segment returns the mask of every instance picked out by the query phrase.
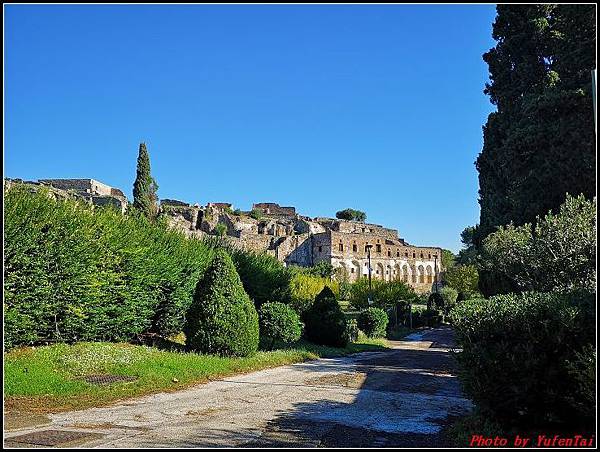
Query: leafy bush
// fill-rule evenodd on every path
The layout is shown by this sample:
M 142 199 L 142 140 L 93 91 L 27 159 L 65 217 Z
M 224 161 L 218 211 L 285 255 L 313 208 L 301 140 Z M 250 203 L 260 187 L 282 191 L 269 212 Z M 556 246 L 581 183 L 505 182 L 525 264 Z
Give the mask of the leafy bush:
M 305 333 L 308 340 L 317 344 L 326 345 L 337 347 L 345 347 L 348 342 L 348 338 L 346 334 L 346 318 L 340 307 L 332 290 L 328 287 L 324 287 L 315 299 L 314 303 L 310 307 L 304 314 L 305 326 Z
M 339 293 L 339 282 L 331 281 L 327 278 L 314 276 L 303 271 L 295 270 L 289 284 L 291 302 L 290 300 L 291 305 L 297 312 L 302 313 L 309 309 L 318 294 L 322 292 L 325 287 L 329 288 L 334 294 Z
M 556 290 L 582 288 L 593 291 L 596 283 L 596 200 L 587 200 L 582 195 L 576 198 L 568 195 L 558 214 L 550 213 L 543 218 L 537 217 L 536 225 L 526 224 L 518 227 L 508 225 L 491 234 L 484 240 L 481 261 L 482 270 L 487 276 L 482 282 L 482 289 L 485 295 L 509 292 L 536 291 L 545 292 Z
M 4 330 L 5 348 L 47 342 L 100 341 L 127 341 L 144 332 L 152 331 L 165 335 L 180 331 L 199 276 L 203 274 L 212 256 L 212 249 L 200 240 L 187 238 L 181 233 L 169 229 L 163 221 L 151 221 L 134 211 L 125 216 L 113 208 L 95 208 L 83 202 L 70 199 L 53 199 L 47 189 L 32 191 L 30 186 L 16 185 L 4 192 L 5 209 Z
M 447 314 L 452 308 L 456 304 L 458 296 L 458 292 L 454 288 L 448 287 L 442 287 L 439 293 L 443 299 L 444 313 Z
M 567 362 L 567 368 L 576 385 L 576 396 L 568 398 L 570 404 L 587 419 L 592 419 L 595 414 L 596 404 L 596 362 L 597 360 L 595 347 L 591 344 L 584 346 L 581 352 L 575 352 L 574 358 Z
M 385 335 L 389 319 L 385 311 L 379 308 L 371 307 L 361 312 L 358 318 L 358 327 L 369 337 L 373 338 L 380 337 L 384 337 Z
M 221 237 L 225 235 L 227 231 L 227 225 L 223 223 L 219 223 L 215 226 L 214 230 L 218 236 L 222 236 Z
M 372 279 L 372 295 L 374 306 L 379 307 L 384 307 L 401 302 L 407 303 L 417 298 L 417 295 L 412 288 L 405 283 L 400 281 L 393 281 L 387 282 L 377 279 Z M 349 299 L 350 305 L 353 309 L 360 310 L 368 308 L 369 284 L 367 278 L 360 278 L 351 285 Z
M 336 274 L 336 270 L 331 263 L 322 261 L 311 267 L 306 268 L 305 271 L 307 273 L 314 276 L 324 278 L 331 278 Z
M 257 307 L 270 300 L 278 300 L 287 304 L 291 302 L 290 282 L 293 276 L 292 272 L 273 256 L 264 253 L 260 253 L 231 248 L 230 253 L 245 290 Z
M 187 339 L 186 345 L 192 350 L 210 354 L 216 354 L 226 356 L 248 356 L 257 351 L 259 339 L 259 330 L 258 317 L 255 307 L 246 293 L 229 254 L 224 250 L 217 250 L 212 262 L 204 275 L 198 283 L 192 304 L 187 314 L 186 324 L 184 330 Z
M 581 401 L 581 405 L 585 405 L 586 396 L 579 391 L 577 375 L 572 372 L 568 364 L 588 345 L 594 343 L 595 329 L 595 294 L 580 291 L 568 293 L 535 293 L 531 292 L 497 296 L 490 299 L 474 299 L 459 303 L 450 314 L 457 334 L 457 338 L 464 350 L 457 356 L 461 365 L 461 376 L 467 393 L 483 411 L 489 413 L 506 422 L 542 424 L 549 422 L 574 419 L 585 415 L 574 401 Z
M 260 307 L 259 312 L 260 335 L 271 341 L 269 348 L 272 349 L 275 341 L 279 341 L 287 343 L 299 340 L 302 332 L 302 324 L 299 316 L 292 308 L 285 304 L 277 302 L 267 302 Z
M 252 210 L 249 214 L 250 217 L 256 220 L 260 220 L 263 216 L 263 212 L 261 210 L 257 209 L 252 209 Z

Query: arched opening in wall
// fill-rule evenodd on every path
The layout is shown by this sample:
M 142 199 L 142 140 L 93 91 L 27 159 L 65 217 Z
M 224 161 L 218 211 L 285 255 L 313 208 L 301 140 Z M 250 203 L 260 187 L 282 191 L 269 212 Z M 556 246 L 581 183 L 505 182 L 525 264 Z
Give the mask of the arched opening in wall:
M 423 266 L 421 265 L 419 265 L 418 270 L 418 280 L 420 284 L 424 284 L 425 282 L 425 270 Z
M 357 245 L 355 241 L 352 246 L 352 250 L 353 252 L 357 252 Z
M 433 282 L 433 270 L 431 266 L 429 264 L 426 268 L 427 279 L 427 283 L 432 284 Z
M 384 268 L 383 264 L 379 263 L 377 264 L 376 265 L 376 277 L 383 280 L 385 279 Z
M 408 283 L 409 281 L 409 269 L 408 265 L 405 264 L 402 268 L 402 278 L 403 282 Z
M 387 281 L 391 281 L 392 279 L 392 269 L 391 265 L 387 265 L 386 269 L 385 280 Z
M 394 280 L 399 281 L 401 280 L 401 269 L 399 264 L 396 264 L 394 268 Z
M 414 265 L 411 265 L 410 268 L 411 280 L 413 284 L 416 284 L 417 282 L 417 274 L 416 269 Z

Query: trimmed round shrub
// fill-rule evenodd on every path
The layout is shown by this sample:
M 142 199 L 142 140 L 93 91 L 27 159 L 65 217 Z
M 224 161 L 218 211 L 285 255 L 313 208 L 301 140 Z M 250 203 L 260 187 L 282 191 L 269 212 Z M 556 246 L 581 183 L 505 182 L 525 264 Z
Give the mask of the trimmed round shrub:
M 268 302 L 259 307 L 259 315 L 260 335 L 270 342 L 269 349 L 272 349 L 276 341 L 280 341 L 286 343 L 294 342 L 300 339 L 302 331 L 302 323 L 298 314 L 292 308 L 285 304 L 278 302 Z
M 347 323 L 346 318 L 332 290 L 326 285 L 317 296 L 313 304 L 304 314 L 305 326 L 305 334 L 308 340 L 317 344 L 339 347 L 345 347 L 348 342 L 348 338 L 346 334 Z
M 361 312 L 358 318 L 358 327 L 369 337 L 373 338 L 386 336 L 385 335 L 389 319 L 385 311 L 379 308 L 371 307 Z
M 594 420 L 588 416 L 594 410 L 581 410 L 581 406 L 589 408 L 589 379 L 580 372 L 573 372 L 574 365 L 585 374 L 586 361 L 590 361 L 589 346 L 595 343 L 595 293 L 575 292 L 562 294 L 528 292 L 517 295 L 513 294 L 496 296 L 489 299 L 472 299 L 459 303 L 450 313 L 458 341 L 464 350 L 458 355 L 464 389 L 482 411 L 508 423 L 516 423 L 520 425 L 546 425 L 550 422 L 562 422 Z
M 186 335 L 188 348 L 200 352 L 225 356 L 248 356 L 257 351 L 259 340 L 259 329 L 258 316 L 254 305 L 244 290 L 240 278 L 228 253 L 223 250 L 217 250 L 215 255 L 203 278 L 197 284 L 193 302 L 187 314 L 186 323 L 184 331 Z

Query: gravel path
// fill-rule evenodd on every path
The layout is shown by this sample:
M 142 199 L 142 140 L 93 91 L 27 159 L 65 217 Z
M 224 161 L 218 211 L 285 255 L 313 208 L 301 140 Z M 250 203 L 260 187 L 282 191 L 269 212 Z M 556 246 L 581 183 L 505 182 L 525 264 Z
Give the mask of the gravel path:
M 346 447 L 445 447 L 442 429 L 453 417 L 462 415 L 472 408 L 470 401 L 463 397 L 455 372 L 455 364 L 450 351 L 453 345 L 451 329 L 443 327 L 414 335 L 411 341 L 390 342 L 393 348 L 389 351 L 361 353 L 349 357 L 317 360 L 223 379 L 175 393 L 165 393 L 149 396 L 108 407 L 50 415 L 51 425 L 5 433 L 5 445 L 15 447 L 27 445 L 10 439 L 26 433 L 51 429 L 92 433 L 97 434 L 81 444 L 87 447 L 206 447 L 214 446 L 263 447 L 307 446 Z

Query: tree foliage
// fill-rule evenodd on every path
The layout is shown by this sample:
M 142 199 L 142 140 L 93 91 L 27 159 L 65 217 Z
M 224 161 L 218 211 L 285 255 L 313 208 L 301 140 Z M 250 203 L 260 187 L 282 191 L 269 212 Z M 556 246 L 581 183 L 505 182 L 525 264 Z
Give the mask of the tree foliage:
M 365 212 L 349 208 L 336 212 L 336 218 L 345 220 L 354 221 L 365 222 L 367 217 Z
M 442 277 L 444 284 L 460 292 L 469 293 L 478 292 L 478 285 L 479 277 L 477 269 L 474 265 L 457 265 L 444 272 Z
M 151 218 L 156 217 L 158 211 L 157 196 L 158 185 L 151 175 L 150 162 L 148 151 L 145 143 L 140 143 L 137 161 L 136 178 L 133 187 L 133 197 L 134 195 L 133 207 L 142 212 L 146 217 Z
M 479 173 L 481 217 L 474 244 L 480 249 L 481 241 L 499 226 L 513 222 L 516 226 L 535 222 L 536 216 L 558 208 L 564 200 L 567 192 L 577 195 L 581 193 L 590 198 L 595 194 L 595 134 L 590 71 L 595 68 L 596 18 L 595 5 L 514 5 L 497 5 L 497 15 L 493 27 L 493 36 L 498 44 L 483 56 L 489 66 L 490 81 L 484 90 L 498 110 L 490 114 L 484 129 L 484 146 L 475 164 Z
M 481 262 L 482 268 L 489 277 L 481 284 L 485 295 L 536 290 L 544 292 L 552 290 L 582 288 L 593 290 L 596 283 L 596 200 L 589 201 L 581 194 L 577 199 L 569 195 L 557 214 L 549 213 L 543 217 L 538 217 L 535 226 L 528 223 L 521 226 L 508 225 L 491 234 L 484 240 Z
M 446 249 L 442 249 L 441 263 L 443 268 L 446 269 L 451 267 L 455 265 L 456 261 L 456 257 L 452 251 Z

